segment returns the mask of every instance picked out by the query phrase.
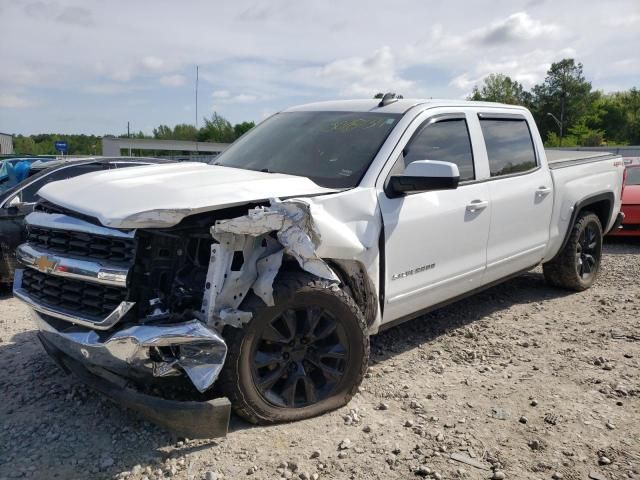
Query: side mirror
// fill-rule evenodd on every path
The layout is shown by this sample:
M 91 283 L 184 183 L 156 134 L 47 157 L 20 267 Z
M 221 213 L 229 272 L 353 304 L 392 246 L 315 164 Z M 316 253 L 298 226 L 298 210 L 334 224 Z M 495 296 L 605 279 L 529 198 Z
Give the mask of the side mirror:
M 13 197 L 5 204 L 7 208 L 16 208 L 20 206 L 22 202 L 21 203 L 20 195 L 16 195 Z
M 457 188 L 460 178 L 459 171 L 457 165 L 449 162 L 425 160 L 411 162 L 402 174 L 398 175 L 392 175 L 389 180 L 386 190 L 388 195 L 392 198 L 402 196 L 408 193 L 455 189 Z

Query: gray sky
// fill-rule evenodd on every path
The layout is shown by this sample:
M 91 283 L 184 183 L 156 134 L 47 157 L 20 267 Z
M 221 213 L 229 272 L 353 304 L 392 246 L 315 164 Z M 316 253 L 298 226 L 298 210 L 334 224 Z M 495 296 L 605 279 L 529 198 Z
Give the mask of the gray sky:
M 356 0 L 182 1 L 0 0 L 0 132 L 31 133 L 43 132 L 113 134 L 124 133 L 129 119 L 133 130 L 149 133 L 158 124 L 195 123 L 194 95 L 195 65 L 200 65 L 199 119 L 216 111 L 234 122 L 260 119 L 287 106 L 326 99 L 369 97 L 379 91 L 395 91 L 409 97 L 463 97 L 490 72 L 506 73 L 528 87 L 542 80 L 551 62 L 571 56 L 584 64 L 586 76 L 597 90 L 612 91 L 640 86 L 640 0 L 589 1 L 585 0 L 526 0 L 440 1 L 426 0 L 362 1 Z

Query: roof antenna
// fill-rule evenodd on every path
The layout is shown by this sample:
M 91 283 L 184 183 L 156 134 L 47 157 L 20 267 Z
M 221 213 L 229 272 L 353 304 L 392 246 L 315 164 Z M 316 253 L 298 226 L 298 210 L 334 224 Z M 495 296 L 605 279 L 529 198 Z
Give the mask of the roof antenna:
M 390 104 L 395 102 L 403 98 L 403 96 L 401 95 L 396 95 L 396 93 L 394 93 L 388 92 L 383 95 L 379 93 L 373 98 L 381 98 L 381 101 L 379 102 L 378 107 L 383 107 Z

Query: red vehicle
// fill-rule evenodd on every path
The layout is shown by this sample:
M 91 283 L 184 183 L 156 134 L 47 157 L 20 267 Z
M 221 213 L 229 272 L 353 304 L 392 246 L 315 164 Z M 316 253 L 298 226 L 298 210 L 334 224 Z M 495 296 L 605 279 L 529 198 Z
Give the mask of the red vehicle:
M 622 223 L 621 228 L 612 230 L 610 235 L 623 236 L 640 236 L 640 163 L 634 163 L 627 166 L 625 174 L 625 184 L 623 188 L 621 212 L 625 215 L 624 221 Z

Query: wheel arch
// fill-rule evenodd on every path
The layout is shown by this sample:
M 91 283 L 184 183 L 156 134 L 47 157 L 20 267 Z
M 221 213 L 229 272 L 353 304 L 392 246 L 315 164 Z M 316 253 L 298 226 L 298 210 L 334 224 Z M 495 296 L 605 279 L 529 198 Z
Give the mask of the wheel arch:
M 570 237 L 574 226 L 577 219 L 582 212 L 590 211 L 597 215 L 603 228 L 603 234 L 607 233 L 606 229 L 612 216 L 612 212 L 615 201 L 615 197 L 613 192 L 605 192 L 584 198 L 575 204 L 573 210 L 571 217 L 560 248 L 557 253 L 562 251 L 566 245 Z
M 347 294 L 352 297 L 364 316 L 368 326 L 372 325 L 376 318 L 379 306 L 375 287 L 367 273 L 365 266 L 361 263 L 355 260 L 329 259 L 323 259 L 339 278 Z M 306 273 L 292 257 L 285 256 L 280 272 L 293 272 Z

